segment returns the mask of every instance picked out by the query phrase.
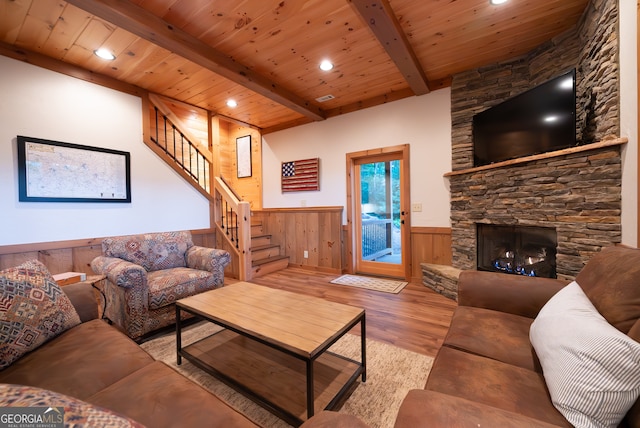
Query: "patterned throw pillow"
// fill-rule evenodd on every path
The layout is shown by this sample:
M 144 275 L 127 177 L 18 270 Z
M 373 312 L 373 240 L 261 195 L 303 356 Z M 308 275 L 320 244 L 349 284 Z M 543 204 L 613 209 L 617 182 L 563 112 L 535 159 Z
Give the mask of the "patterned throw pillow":
M 596 309 L 575 280 L 551 298 L 539 313 L 530 329 L 530 339 L 542 366 L 544 376 L 553 404 L 572 425 L 583 427 L 617 427 L 640 394 L 640 344 L 610 325 Z
M 80 323 L 79 317 L 71 302 L 54 280 L 44 265 L 36 260 L 32 260 L 16 267 L 0 271 L 0 370 L 5 369 L 14 361 L 70 328 Z
M 10 412 L 10 407 L 27 407 L 35 411 L 39 410 L 43 413 L 53 413 L 55 417 L 62 417 L 65 426 L 82 427 L 140 428 L 144 428 L 141 424 L 109 410 L 65 395 L 36 387 L 8 384 L 0 384 L 0 407 L 5 408 L 5 412 Z

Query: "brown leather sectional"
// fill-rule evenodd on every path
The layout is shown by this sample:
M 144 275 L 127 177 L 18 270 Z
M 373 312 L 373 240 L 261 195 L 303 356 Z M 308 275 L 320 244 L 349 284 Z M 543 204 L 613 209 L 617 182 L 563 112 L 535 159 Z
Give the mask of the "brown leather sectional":
M 257 426 L 218 398 L 163 363 L 155 360 L 132 340 L 112 326 L 97 318 L 97 308 L 91 287 L 85 284 L 74 284 L 63 287 L 77 310 L 82 322 L 18 360 L 0 373 L 0 383 L 32 386 L 60 393 L 111 410 L 149 427 L 253 427 Z
M 464 271 L 459 278 L 459 305 L 454 314 L 449 332 L 435 360 L 424 389 L 410 391 L 403 402 L 396 420 L 395 427 L 494 427 L 503 426 L 536 427 L 555 426 L 568 427 L 572 426 L 553 405 L 543 376 L 541 367 L 529 338 L 530 325 L 545 303 L 569 281 L 535 278 L 476 271 Z M 640 341 L 640 250 L 621 247 L 610 247 L 593 256 L 577 277 L 576 281 L 601 315 L 612 325 L 636 341 Z M 620 426 L 640 427 L 640 404 L 637 400 Z

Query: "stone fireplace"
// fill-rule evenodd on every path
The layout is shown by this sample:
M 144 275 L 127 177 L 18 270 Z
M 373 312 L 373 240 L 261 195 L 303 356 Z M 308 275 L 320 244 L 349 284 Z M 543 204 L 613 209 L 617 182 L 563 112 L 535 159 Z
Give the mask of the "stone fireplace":
M 578 25 L 526 54 L 514 59 L 463 72 L 453 77 L 451 90 L 452 144 L 452 171 L 444 176 L 449 178 L 452 239 L 452 266 L 421 264 L 425 285 L 448 297 L 457 298 L 457 276 L 461 270 L 475 270 L 484 262 L 478 260 L 478 229 L 485 225 L 496 227 L 529 227 L 555 230 L 555 273 L 558 278 L 573 279 L 595 252 L 621 242 L 621 179 L 622 175 L 621 148 L 627 141 L 620 137 L 619 98 L 618 44 L 618 2 L 603 0 L 590 0 Z M 546 81 L 572 68 L 576 68 L 576 147 L 480 167 L 473 167 L 472 123 L 473 115 Z M 502 268 L 517 257 L 504 249 L 502 257 L 493 257 Z M 553 251 L 551 245 L 547 248 L 545 257 Z M 530 264 L 537 258 L 534 250 Z
M 556 273 L 558 278 L 574 278 L 591 256 L 604 247 L 621 242 L 621 178 L 622 174 L 620 146 L 626 139 L 613 139 L 606 142 L 570 149 L 579 151 L 574 153 L 556 152 L 542 159 L 494 168 L 464 170 L 450 174 L 452 238 L 452 265 L 459 269 L 477 269 L 478 239 L 478 229 L 481 225 L 506 226 L 525 226 L 554 229 L 557 237 L 556 256 Z
M 602 248 L 621 242 L 621 146 L 627 140 L 618 138 L 619 133 L 618 20 L 617 2 L 591 0 L 579 24 L 573 29 L 540 46 L 532 52 L 512 60 L 464 72 L 453 77 L 451 93 L 452 135 L 452 172 L 447 174 L 450 185 L 452 240 L 452 264 L 455 269 L 478 269 L 478 229 L 483 225 L 512 227 L 517 226 L 552 229 L 556 232 L 555 271 L 558 278 L 574 278 L 591 256 Z M 576 135 L 578 146 L 555 152 L 473 168 L 472 127 L 473 115 L 554 77 L 571 68 L 576 68 Z
M 533 160 L 520 160 L 514 163 L 461 170 L 447 174 L 450 178 L 452 237 L 452 266 L 421 263 L 424 285 L 449 298 L 457 299 L 457 279 L 460 271 L 482 269 L 497 262 L 499 271 L 519 268 L 516 259 L 528 259 L 521 265 L 526 273 L 531 273 L 531 266 L 544 260 L 552 266 L 545 266 L 545 270 L 555 269 L 555 277 L 563 279 L 573 279 L 594 253 L 605 247 L 621 243 L 621 146 L 627 139 L 611 139 L 602 142 L 545 155 Z M 498 245 L 488 245 L 479 237 L 478 230 L 486 227 L 512 229 L 516 235 L 508 246 L 498 239 Z M 533 239 L 535 245 L 530 247 L 517 236 L 523 226 L 530 231 L 552 230 L 556 234 Z M 478 251 L 486 245 L 494 251 L 486 262 Z M 547 257 L 555 251 L 555 262 Z

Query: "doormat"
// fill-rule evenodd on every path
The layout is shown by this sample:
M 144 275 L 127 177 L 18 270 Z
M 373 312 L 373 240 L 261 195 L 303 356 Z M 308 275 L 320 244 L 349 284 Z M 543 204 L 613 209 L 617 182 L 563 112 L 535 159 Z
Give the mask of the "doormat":
M 398 294 L 409 282 L 386 279 L 354 275 L 347 275 L 343 275 L 329 282 L 331 283 L 356 287 L 377 291 Z

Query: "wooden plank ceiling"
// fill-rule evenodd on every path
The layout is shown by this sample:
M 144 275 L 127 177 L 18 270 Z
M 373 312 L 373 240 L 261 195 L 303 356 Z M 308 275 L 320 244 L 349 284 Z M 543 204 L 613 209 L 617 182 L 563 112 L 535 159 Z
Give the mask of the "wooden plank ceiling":
M 94 81 L 104 77 L 171 98 L 244 122 L 268 132 L 326 118 L 409 96 L 420 95 L 450 84 L 451 76 L 462 71 L 518 56 L 574 26 L 582 15 L 589 0 L 511 0 L 504 5 L 494 6 L 487 0 L 284 0 L 67 0 L 0 0 L 0 53 Z M 106 62 L 92 53 L 103 46 L 117 55 L 115 60 Z M 330 59 L 336 66 L 328 73 L 317 68 L 322 59 Z M 237 108 L 227 107 L 226 102 L 231 97 L 238 102 Z M 323 102 L 315 100 L 328 95 L 334 98 Z

